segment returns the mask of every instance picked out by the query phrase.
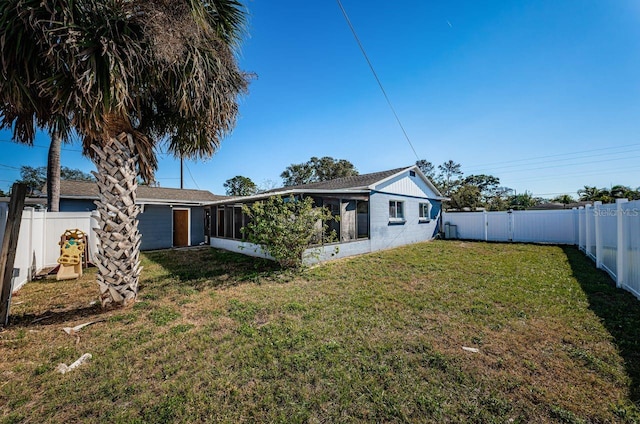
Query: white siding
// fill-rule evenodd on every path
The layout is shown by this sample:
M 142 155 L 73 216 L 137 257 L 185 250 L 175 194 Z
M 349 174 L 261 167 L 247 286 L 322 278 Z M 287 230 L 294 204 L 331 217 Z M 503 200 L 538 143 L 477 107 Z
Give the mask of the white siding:
M 409 171 L 407 171 L 383 183 L 376 186 L 375 190 L 387 193 L 396 193 L 408 196 L 435 198 L 438 197 L 433 190 L 429 188 L 422 178 L 417 175 L 413 177 L 410 176 Z
M 258 257 L 268 259 L 273 259 L 268 253 L 264 252 L 260 246 L 250 243 L 238 240 L 212 237 L 209 244 L 213 247 L 239 253 L 249 256 Z
M 423 223 L 419 222 L 419 204 L 428 201 L 422 198 L 405 197 L 401 195 L 375 193 L 370 196 L 370 214 L 371 218 L 370 227 L 371 232 L 370 236 L 371 246 L 371 251 L 381 250 L 408 244 L 415 243 L 432 239 L 435 233 L 438 219 L 432 219 L 428 222 Z M 404 216 L 405 222 L 401 224 L 390 223 L 389 218 L 389 200 L 404 201 Z
M 369 239 L 351 242 L 336 244 L 331 244 L 319 247 L 308 249 L 305 253 L 304 263 L 308 265 L 329 260 L 342 258 L 371 252 L 371 244 Z

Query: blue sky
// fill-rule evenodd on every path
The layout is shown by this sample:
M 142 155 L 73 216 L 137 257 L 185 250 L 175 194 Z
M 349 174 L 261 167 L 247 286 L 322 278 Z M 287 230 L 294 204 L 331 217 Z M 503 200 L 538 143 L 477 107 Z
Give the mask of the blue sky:
M 637 0 L 513 1 L 417 1 L 341 0 L 419 157 L 438 164 L 450 159 L 460 163 L 465 174 L 487 173 L 499 177 L 502 185 L 548 198 L 563 193 L 573 194 L 584 185 L 603 187 L 618 184 L 640 187 L 640 5 Z M 305 162 L 312 156 L 330 156 L 351 161 L 361 174 L 411 165 L 417 160 L 387 104 L 335 1 L 254 0 L 246 2 L 251 17 L 240 60 L 242 69 L 257 74 L 248 95 L 241 100 L 239 120 L 233 134 L 224 140 L 218 152 L 208 161 L 186 161 L 185 186 L 224 194 L 223 182 L 239 174 L 251 178 L 257 185 L 281 184 L 280 174 L 289 164 Z M 10 131 L 0 133 L 0 188 L 6 190 L 19 175 L 19 165 L 46 166 L 48 136 L 41 134 L 32 148 L 12 144 Z M 179 162 L 161 153 L 157 178 L 163 187 L 179 187 Z M 63 146 L 62 165 L 87 171 L 94 169 L 92 163 L 81 156 L 79 143 Z

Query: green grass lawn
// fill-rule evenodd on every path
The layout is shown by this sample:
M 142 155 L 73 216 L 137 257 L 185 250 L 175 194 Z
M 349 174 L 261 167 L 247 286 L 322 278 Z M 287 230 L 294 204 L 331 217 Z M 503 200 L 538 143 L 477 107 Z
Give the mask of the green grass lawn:
M 11 326 L 0 334 L 0 422 L 107 422 L 111 423 L 158 422 L 478 422 L 560 422 L 571 423 L 640 422 L 640 301 L 613 286 L 611 280 L 573 247 L 434 241 L 320 265 L 295 275 L 278 271 L 271 263 L 213 249 L 153 252 L 145 254 L 139 301 L 131 308 L 105 311 L 95 304 L 98 289 L 91 271 L 79 281 L 44 281 L 28 283 L 13 299 Z M 65 376 L 55 370 L 59 363 L 70 364 L 87 351 L 94 358 Z M 93 320 L 103 320 L 81 330 L 78 337 L 68 336 L 61 328 Z

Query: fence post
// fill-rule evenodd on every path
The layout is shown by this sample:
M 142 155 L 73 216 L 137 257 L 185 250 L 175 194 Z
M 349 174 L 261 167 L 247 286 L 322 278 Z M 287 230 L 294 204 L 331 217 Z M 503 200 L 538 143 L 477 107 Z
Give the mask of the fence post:
M 578 251 L 580 248 L 580 215 L 578 212 L 578 208 L 570 208 L 573 212 L 573 243 L 574 245 L 578 245 Z
M 34 227 L 35 215 L 34 217 L 35 207 L 30 207 L 28 208 L 24 208 L 23 215 L 23 220 L 25 217 L 24 212 L 28 211 L 29 213 L 28 217 L 29 221 L 29 225 L 28 226 L 29 230 L 28 241 L 28 256 L 27 281 L 31 281 L 33 277 L 32 272 L 33 253 L 34 239 Z
M 514 211 L 513 209 L 509 209 L 507 213 L 508 213 L 508 241 L 511 242 L 513 241 L 514 227 Z
M 2 285 L 0 296 L 0 326 L 6 327 L 8 323 L 11 298 L 13 275 L 13 268 L 15 260 L 17 246 L 27 188 L 25 184 L 19 183 L 14 183 L 12 187 L 6 225 L 0 253 L 0 282 Z
M 483 218 L 484 226 L 483 224 L 484 230 L 484 241 L 488 241 L 488 215 L 486 210 L 483 210 Z
M 590 239 L 593 228 L 591 228 L 590 222 L 588 217 L 590 213 L 593 213 L 592 210 L 593 205 L 589 204 L 585 204 L 585 251 L 588 257 L 590 253 Z
M 601 212 L 600 208 L 603 202 L 599 201 L 594 201 L 594 212 L 595 224 L 594 226 L 596 250 L 596 266 L 598 269 L 602 269 L 602 239 L 600 217 Z
M 624 212 L 622 207 L 624 203 L 628 202 L 628 199 L 624 198 L 625 199 L 616 199 L 617 235 L 616 265 L 616 286 L 619 288 L 625 284 L 624 277 L 625 274 L 626 244 L 624 226 Z
M 583 208 L 582 206 L 578 208 L 578 244 L 579 250 L 583 250 L 582 248 L 585 243 L 584 242 L 584 238 L 583 233 L 584 235 L 583 227 L 584 229 L 584 223 L 583 219 L 584 215 L 584 206 Z

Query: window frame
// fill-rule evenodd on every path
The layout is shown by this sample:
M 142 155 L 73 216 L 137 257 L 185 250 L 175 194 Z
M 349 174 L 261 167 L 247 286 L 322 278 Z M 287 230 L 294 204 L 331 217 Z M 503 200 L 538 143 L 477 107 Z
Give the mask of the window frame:
M 389 200 L 389 223 L 402 223 L 406 222 L 405 216 L 405 212 L 404 201 L 400 200 Z M 391 214 L 393 210 L 393 215 Z M 397 213 L 400 212 L 400 214 Z
M 430 202 L 426 201 L 427 202 L 420 202 L 418 205 L 419 210 L 418 213 L 419 222 L 424 223 L 422 222 L 427 223 L 431 221 L 431 214 L 432 206 L 433 206 Z

